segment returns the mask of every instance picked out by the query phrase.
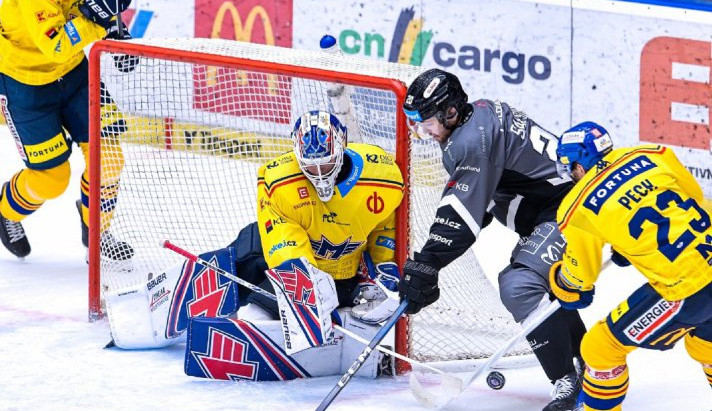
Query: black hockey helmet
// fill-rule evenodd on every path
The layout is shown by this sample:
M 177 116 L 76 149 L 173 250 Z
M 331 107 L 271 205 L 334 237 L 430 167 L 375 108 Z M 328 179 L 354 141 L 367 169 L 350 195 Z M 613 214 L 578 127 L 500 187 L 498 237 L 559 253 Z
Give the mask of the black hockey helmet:
M 464 107 L 469 99 L 456 75 L 438 69 L 430 69 L 419 75 L 408 88 L 406 98 L 403 109 L 408 119 L 414 122 L 421 122 L 435 116 L 444 124 L 448 110 L 452 107 L 456 108 L 459 113 L 464 113 Z

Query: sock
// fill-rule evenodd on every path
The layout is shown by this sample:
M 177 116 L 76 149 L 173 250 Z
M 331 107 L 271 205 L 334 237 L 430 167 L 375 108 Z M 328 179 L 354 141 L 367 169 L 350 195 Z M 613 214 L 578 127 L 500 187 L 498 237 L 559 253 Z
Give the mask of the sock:
M 537 358 L 548 378 L 553 382 L 574 371 L 572 346 L 571 341 L 572 341 L 564 315 L 563 309 L 559 309 L 533 331 L 526 337 Z

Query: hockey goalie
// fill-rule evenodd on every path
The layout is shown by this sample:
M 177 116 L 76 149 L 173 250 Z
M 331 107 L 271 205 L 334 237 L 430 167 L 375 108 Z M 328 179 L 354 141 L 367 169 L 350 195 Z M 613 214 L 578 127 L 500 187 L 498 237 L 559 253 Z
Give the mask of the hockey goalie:
M 114 345 L 126 349 L 155 348 L 186 341 L 185 371 L 188 375 L 207 378 L 263 381 L 340 374 L 346 371 L 364 346 L 333 327 L 335 323 L 369 341 L 398 306 L 397 284 L 399 277 L 397 266 L 393 261 L 395 248 L 395 211 L 403 198 L 403 178 L 393 158 L 379 147 L 365 144 L 347 144 L 347 130 L 334 115 L 323 111 L 310 111 L 297 119 L 292 132 L 293 150 L 262 165 L 258 172 L 257 221 L 242 229 L 234 242 L 222 249 L 206 252 L 154 276 L 143 284 L 113 292 L 105 297 Z M 371 356 L 357 375 L 376 378 L 382 358 L 380 353 Z M 232 274 L 269 292 L 257 293 L 230 280 Z

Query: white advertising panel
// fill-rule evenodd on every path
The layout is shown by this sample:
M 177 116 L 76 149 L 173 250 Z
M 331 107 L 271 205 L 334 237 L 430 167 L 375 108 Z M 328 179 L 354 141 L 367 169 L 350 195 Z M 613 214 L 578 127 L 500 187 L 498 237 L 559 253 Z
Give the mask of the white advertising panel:
M 569 124 L 570 104 L 570 9 L 528 2 L 487 0 L 475 2 L 462 0 L 421 2 L 402 0 L 385 3 L 355 3 L 348 1 L 329 2 L 327 7 L 317 0 L 294 0 L 294 47 L 316 49 L 321 35 L 327 33 L 335 35 L 344 54 L 369 57 L 395 62 L 442 68 L 458 75 L 471 99 L 483 98 L 501 99 L 526 112 L 545 128 L 557 133 Z M 327 18 L 315 18 L 315 14 L 330 16 Z
M 712 133 L 710 129 L 712 98 L 712 13 L 619 1 L 581 0 L 483 0 L 475 1 L 395 0 L 391 2 L 373 2 L 301 0 L 135 0 L 125 16 L 134 37 L 223 37 L 303 49 L 317 49 L 320 37 L 327 32 L 335 36 L 344 54 L 445 69 L 458 75 L 472 100 L 479 98 L 500 99 L 524 111 L 544 127 L 558 135 L 574 123 L 586 120 L 599 122 L 610 131 L 616 145 L 631 146 L 645 141 L 670 145 L 703 187 L 706 197 L 712 197 Z
M 710 120 L 710 110 L 712 106 L 712 13 L 697 12 L 671 13 L 669 8 L 639 5 L 635 8 L 617 7 L 615 3 L 606 10 L 574 9 L 573 20 L 575 26 L 572 58 L 573 66 L 572 96 L 573 106 L 572 122 L 591 120 L 601 123 L 612 135 L 616 144 L 630 146 L 645 142 L 661 143 L 671 147 L 701 185 L 707 198 L 712 197 L 712 164 Z M 709 16 L 704 25 L 698 18 L 702 13 Z

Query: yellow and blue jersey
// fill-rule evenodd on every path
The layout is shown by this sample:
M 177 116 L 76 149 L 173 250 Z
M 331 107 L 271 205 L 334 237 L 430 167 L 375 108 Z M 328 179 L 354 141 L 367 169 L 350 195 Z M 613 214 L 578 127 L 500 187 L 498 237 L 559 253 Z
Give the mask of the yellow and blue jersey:
M 656 291 L 665 299 L 671 301 L 683 299 L 693 294 L 712 281 L 712 230 L 709 216 L 701 206 L 703 194 L 699 185 L 670 149 L 659 145 L 642 145 L 637 147 L 617 149 L 606 155 L 600 165 L 589 170 L 564 199 L 558 210 L 557 219 L 567 244 L 562 270 L 562 280 L 575 289 L 590 290 L 599 275 L 603 244 L 608 243 L 626 258 L 645 276 Z
M 77 66 L 85 57 L 83 48 L 106 36 L 106 30 L 83 16 L 78 10 L 79 0 L 3 0 L 0 4 L 0 72 L 5 74 L 22 83 L 29 85 L 40 85 L 47 84 L 60 78 Z
M 321 202 L 316 191 L 299 167 L 295 154 L 291 152 L 282 155 L 259 168 L 257 204 L 258 223 L 264 256 L 269 267 L 275 267 L 288 260 L 304 256 L 314 265 L 333 276 L 337 280 L 350 278 L 355 275 L 363 252 L 368 251 L 375 263 L 393 261 L 395 248 L 395 211 L 403 197 L 403 178 L 400 170 L 391 156 L 377 146 L 353 143 L 343 153 L 351 167 L 349 175 L 336 185 L 334 197 L 328 202 Z

